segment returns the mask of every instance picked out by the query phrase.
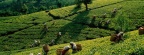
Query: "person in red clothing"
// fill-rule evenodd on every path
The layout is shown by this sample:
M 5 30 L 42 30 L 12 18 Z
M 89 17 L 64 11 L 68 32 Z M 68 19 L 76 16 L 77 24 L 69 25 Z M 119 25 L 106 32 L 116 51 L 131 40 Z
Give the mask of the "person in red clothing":
M 122 38 L 124 33 L 122 32 L 117 33 L 119 34 L 115 34 L 111 35 L 110 41 L 115 42 L 119 42 L 120 40 L 124 40 Z
M 82 49 L 82 48 L 81 44 L 75 44 L 74 42 L 70 42 L 71 47 L 73 51 L 72 52 L 72 53 L 76 53 L 77 51 L 81 51 Z
M 62 52 L 61 51 L 61 55 L 64 55 L 69 51 L 70 47 L 71 46 L 65 46 Z
M 46 44 L 44 45 L 43 46 L 44 55 L 48 55 L 46 54 L 48 53 L 50 49 L 49 50 L 49 45 Z
M 139 31 L 139 35 L 140 35 L 144 34 L 144 27 L 141 27 L 137 30 Z

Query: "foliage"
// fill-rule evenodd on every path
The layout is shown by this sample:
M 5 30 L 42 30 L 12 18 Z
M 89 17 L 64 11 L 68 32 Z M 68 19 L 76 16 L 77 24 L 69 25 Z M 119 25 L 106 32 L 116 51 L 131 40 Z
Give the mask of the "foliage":
M 83 2 L 86 8 L 87 11 L 88 9 L 88 4 L 92 3 L 92 0 L 78 0 L 76 1 L 77 3 L 77 8 L 81 8 L 81 5 Z
M 75 4 L 74 0 L 62 0 L 58 2 L 51 0 L 5 0 L 1 2 L 0 3 L 0 13 L 1 15 L 0 16 L 14 16 L 23 14 L 27 14 L 36 12 L 44 10 L 49 10 L 53 9 L 67 6 Z M 11 12 L 4 11 L 7 10 Z M 62 4 L 61 5 L 61 6 L 58 5 Z M 52 7 L 54 8 L 51 8 Z
M 56 9 L 50 10 L 50 15 L 54 16 L 55 18 L 56 16 L 56 19 L 67 17 L 72 15 L 75 14 L 85 11 L 84 6 L 85 5 L 80 5 L 83 6 L 79 9 L 77 9 L 79 8 L 75 9 L 76 5 L 72 5 L 72 6 L 65 7 Z M 109 0 L 111 1 L 105 0 L 94 0 L 93 3 L 88 5 L 90 10 L 91 9 L 97 8 L 103 6 L 110 5 L 108 4 L 116 3 L 121 1 L 123 0 Z
M 130 32 L 124 34 L 127 35 L 128 35 L 126 39 L 125 37 L 125 40 L 120 42 L 121 43 L 116 43 L 112 45 L 111 44 L 110 40 L 109 42 L 110 36 L 102 38 L 99 38 L 91 40 L 76 42 L 77 43 L 83 44 L 82 45 L 83 49 L 81 49 L 83 50 L 76 53 L 71 55 L 83 55 L 87 54 L 96 55 L 118 55 L 116 54 L 124 55 L 122 54 L 126 55 L 124 54 L 129 55 L 134 54 L 138 55 L 143 54 L 143 50 L 144 46 L 143 45 L 143 41 L 144 37 L 138 35 L 138 31 L 134 31 Z M 30 50 L 31 49 L 27 49 L 22 52 L 14 53 L 11 55 L 26 55 L 32 52 L 35 54 L 36 54 L 40 52 L 42 52 L 42 48 L 40 47 L 36 49 L 34 48 Z M 63 47 L 70 44 L 68 44 L 67 42 L 67 44 L 63 44 L 50 47 L 50 52 L 47 54 L 55 55 L 56 53 L 56 49 Z M 71 50 L 70 51 L 71 53 Z
M 97 38 L 110 35 L 112 33 L 114 33 L 114 31 L 106 30 L 98 28 L 91 28 L 86 25 L 85 25 L 74 23 L 71 21 L 61 19 L 59 20 L 53 20 L 48 14 L 43 11 L 41 12 L 39 12 L 31 14 L 24 15 L 11 17 L 4 17 L 8 19 L 1 21 L 0 26 L 1 27 L 8 27 L 6 28 L 0 28 L 1 32 L 0 34 L 4 34 L 3 33 L 6 35 L 2 35 L 0 39 L 3 39 L 0 41 L 1 47 L 5 45 L 9 45 L 7 46 L 11 49 L 9 50 L 17 50 L 30 48 L 29 46 L 34 42 L 32 41 L 36 40 L 40 39 L 42 44 L 45 43 L 50 43 L 51 40 L 56 38 L 56 34 L 60 31 L 62 32 L 62 38 L 58 39 L 63 41 L 58 41 L 58 44 L 65 43 L 72 41 L 77 41 L 89 39 Z M 45 23 L 47 23 L 48 31 L 46 35 L 46 36 L 41 38 L 41 34 L 40 33 L 43 27 L 43 23 L 47 22 Z M 2 47 L 0 51 L 4 51 L 4 50 Z M 55 22 L 54 24 L 52 23 Z M 76 19 L 75 21 L 77 21 Z M 24 26 L 21 26 L 22 25 Z M 102 33 L 104 34 L 101 34 Z
M 28 8 L 26 4 L 25 3 L 22 7 L 22 12 L 26 14 L 27 12 L 28 14 Z
M 130 19 L 129 18 L 125 18 L 123 14 L 125 13 L 123 13 L 119 14 L 119 16 L 117 18 L 116 17 L 114 21 L 116 29 L 119 31 L 125 31 L 123 32 L 128 31 L 129 27 L 133 27 L 131 26 L 134 24 L 130 23 Z
M 104 0 L 97 0 L 92 2 L 95 2 L 91 4 L 89 4 L 89 8 L 93 8 L 92 9 L 88 11 L 84 11 L 84 9 L 74 9 L 75 7 L 75 5 L 52 10 L 50 12 L 56 13 L 51 15 L 55 15 L 59 17 L 64 17 L 61 19 L 53 19 L 53 17 L 49 15 L 44 11 L 34 13 L 30 14 L 17 16 L 7 17 L 0 17 L 0 35 L 1 33 L 0 40 L 0 47 L 1 47 L 7 46 L 4 48 L 6 49 L 0 48 L 1 50 L 0 51 L 7 50 L 11 50 L 24 51 L 20 49 L 27 49 L 31 47 L 29 47 L 33 42 L 33 40 L 37 40 L 40 39 L 42 44 L 40 45 L 47 43 L 47 44 L 51 42 L 51 40 L 56 38 L 56 35 L 59 31 L 62 32 L 62 37 L 59 39 L 58 44 L 65 43 L 69 43 L 67 42 L 74 41 L 74 42 L 78 41 L 92 39 L 97 38 L 99 38 L 89 43 L 88 42 L 90 41 L 84 41 L 83 44 L 85 46 L 84 49 L 87 49 L 81 52 L 75 53 L 85 55 L 85 53 L 88 54 L 92 54 L 88 52 L 90 52 L 90 49 L 92 49 L 93 53 L 97 54 L 106 55 L 119 54 L 119 49 L 120 50 L 122 51 L 121 54 L 125 53 L 128 54 L 136 53 L 141 49 L 128 50 L 133 47 L 144 48 L 142 47 L 131 44 L 132 43 L 140 45 L 142 39 L 140 36 L 137 40 L 137 37 L 135 42 L 135 39 L 129 38 L 132 36 L 130 36 L 126 38 L 126 42 L 114 45 L 114 47 L 112 47 L 108 41 L 109 37 L 105 37 L 103 36 L 109 36 L 109 35 L 114 33 L 115 31 L 115 22 L 118 16 L 121 11 L 124 11 L 123 16 L 129 23 L 128 19 L 132 21 L 129 22 L 133 23 L 134 23 L 134 28 L 132 27 L 127 28 L 130 30 L 134 30 L 136 26 L 142 26 L 140 25 L 144 24 L 143 16 L 143 7 L 144 3 L 140 1 L 127 1 L 119 2 L 122 0 L 110 0 L 112 1 Z M 40 32 L 42 29 L 43 25 L 46 21 L 48 27 L 48 31 L 46 35 L 46 37 L 41 38 L 40 35 L 41 35 Z M 118 15 L 115 16 L 117 17 L 111 18 L 110 19 L 110 15 L 111 11 L 115 8 L 119 9 L 118 10 Z M 93 15 L 94 15 L 98 16 L 95 22 L 92 22 L 98 27 L 90 27 L 89 25 L 91 22 Z M 104 23 L 108 20 L 112 20 L 106 28 L 105 26 L 106 24 Z M 122 49 L 120 48 L 127 46 L 129 46 L 129 44 L 133 46 L 131 47 L 126 47 L 127 51 L 125 51 Z M 105 14 L 103 13 L 107 13 L 107 17 L 104 19 L 101 18 L 101 15 Z M 41 51 L 41 48 L 33 51 L 31 51 L 36 53 Z M 56 50 L 52 50 L 53 51 L 49 53 L 54 55 L 55 51 Z M 59 46 L 54 47 L 51 48 L 54 49 L 55 49 L 59 47 Z M 60 45 L 61 48 L 62 47 L 67 44 L 63 44 L 65 45 Z M 25 54 L 30 54 L 29 53 L 30 50 Z M 104 21 L 100 24 L 98 23 L 102 21 Z M 96 45 L 92 45 L 91 47 L 91 44 L 98 44 Z M 38 8 L 31 6 L 32 7 L 36 9 Z M 124 28 L 123 28 L 123 30 L 128 30 Z M 115 47 L 121 47 L 119 48 L 113 48 Z M 104 52 L 103 48 L 106 48 Z M 98 37 L 103 37 L 105 38 L 100 38 Z M 96 50 L 98 49 L 103 49 L 101 50 Z M 35 49 L 36 48 L 32 48 L 30 49 Z M 82 8 L 84 7 L 82 4 Z M 8 13 L 11 11 L 7 11 Z M 127 23 L 128 24 L 123 24 L 125 25 L 129 24 Z M 70 11 L 73 10 L 73 12 Z M 139 38 L 140 40 L 140 41 L 138 40 Z M 137 21 L 139 22 L 134 22 Z M 88 43 L 88 44 L 84 44 L 87 43 Z M 98 51 L 96 52 L 93 51 Z M 109 52 L 111 53 L 106 53 Z M 30 0 L 26 0 L 28 1 Z

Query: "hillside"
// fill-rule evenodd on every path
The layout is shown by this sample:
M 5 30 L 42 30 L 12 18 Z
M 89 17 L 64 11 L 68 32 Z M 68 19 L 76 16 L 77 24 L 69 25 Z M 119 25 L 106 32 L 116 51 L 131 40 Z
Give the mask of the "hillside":
M 13 51 L 16 50 L 18 50 L 14 52 L 20 51 L 31 48 L 30 50 L 34 48 L 35 50 L 35 47 L 30 47 L 34 42 L 34 40 L 40 40 L 42 45 L 46 43 L 49 44 L 51 41 L 52 40 L 57 38 L 57 33 L 60 32 L 62 33 L 62 37 L 57 40 L 56 44 L 59 44 L 68 43 L 72 41 L 76 42 L 78 41 L 82 41 L 82 43 L 87 42 L 81 40 L 88 40 L 93 43 L 94 40 L 89 40 L 92 39 L 98 38 L 99 42 L 104 40 L 107 39 L 109 40 L 109 37 L 105 37 L 105 36 L 109 36 L 114 33 L 115 33 L 121 29 L 126 32 L 130 31 L 135 30 L 141 26 L 144 26 L 144 14 L 143 16 L 144 1 L 139 1 L 129 0 L 131 1 L 125 0 L 94 0 L 92 4 L 88 4 L 89 8 L 89 10 L 87 11 L 85 11 L 85 7 L 82 3 L 81 7 L 82 6 L 81 8 L 76 8 L 75 9 L 76 5 L 69 6 L 51 10 L 48 12 L 42 11 L 30 14 L 23 15 L 17 16 L 4 17 L 0 17 L 0 47 L 3 47 L 1 48 L 0 49 L 0 53 L 5 54 L 3 51 L 9 52 L 6 54 L 8 54 L 12 51 L 12 53 L 14 53 Z M 116 17 L 111 17 L 111 13 L 114 8 L 115 8 L 118 10 L 116 15 L 114 16 Z M 48 32 L 46 33 L 41 33 L 46 31 L 43 29 L 45 23 L 48 28 Z M 106 17 L 104 20 L 102 17 L 103 13 L 104 15 L 106 12 Z M 103 52 L 103 51 L 96 50 L 102 54 L 108 54 Z M 94 22 L 92 17 L 97 16 L 97 17 Z M 54 54 L 54 50 L 50 53 Z M 111 42 L 106 42 L 108 46 L 108 44 Z M 59 45 L 62 47 L 66 44 L 62 45 Z M 51 48 L 54 48 L 59 46 L 55 46 Z M 107 23 L 108 20 L 110 20 L 111 21 Z M 136 42 L 136 44 L 139 44 L 139 42 Z M 93 48 L 92 46 L 91 48 L 87 48 L 89 49 Z M 40 52 L 39 48 L 35 51 L 39 50 Z M 87 45 L 90 46 L 90 43 Z M 105 48 L 109 48 L 111 47 L 107 47 Z M 80 54 L 82 53 L 78 53 L 76 54 Z M 101 45 L 106 45 L 104 44 L 103 44 Z M 93 50 L 91 51 L 96 51 L 94 50 Z M 30 54 L 28 53 L 27 53 L 25 54 Z M 88 53 L 87 53 L 85 54 L 90 54 Z M 112 53 L 108 53 L 109 54 L 111 54 Z M 121 27 L 123 28 L 118 28 Z M 130 52 L 131 54 L 131 49 Z
M 61 31 L 63 36 L 63 37 L 59 39 L 64 41 L 58 42 L 59 43 L 66 43 L 71 41 L 75 41 L 86 40 L 87 38 L 89 39 L 101 37 L 110 35 L 110 34 L 115 32 L 113 31 L 107 30 L 99 28 L 90 28 L 90 27 L 86 25 L 80 24 L 70 21 L 62 19 L 58 19 L 58 21 L 56 18 L 56 20 L 45 12 L 46 11 L 43 11 L 39 12 L 31 14 L 23 15 L 19 16 L 7 17 L 2 17 L 1 23 L 0 23 L 1 25 L 0 26 L 2 27 L 0 33 L 1 37 L 0 38 L 1 39 L 0 44 L 1 44 L 0 46 L 3 47 L 0 51 L 1 51 L 18 50 L 27 48 L 31 48 L 29 47 L 34 41 L 35 40 L 41 40 L 42 45 L 44 43 L 49 43 L 51 40 L 56 38 L 56 34 L 60 31 Z M 41 32 L 43 27 L 43 23 L 44 23 L 46 22 L 49 29 L 49 31 L 46 35 L 45 33 L 45 37 L 43 36 L 41 36 L 40 32 Z M 105 0 L 105 4 L 102 4 L 98 6 L 103 6 L 103 5 L 111 3 L 112 2 L 110 2 L 106 0 Z M 66 38 L 68 39 L 70 40 L 66 40 L 65 37 L 70 37 L 71 35 L 71 38 Z M 117 1 L 113 0 L 112 0 L 114 2 L 118 2 L 122 0 Z M 55 23 L 53 26 L 52 23 L 55 22 Z M 99 30 L 99 33 L 94 33 L 97 32 L 98 32 Z M 101 2 L 103 1 L 98 1 Z M 73 5 L 72 7 L 74 7 Z M 7 28 L 4 28 L 5 27 Z M 102 33 L 104 34 L 101 34 Z M 88 35 L 89 34 L 91 35 Z
M 119 42 L 121 43 L 117 43 L 111 44 L 113 43 L 109 41 L 110 37 L 110 36 L 105 37 L 103 38 L 99 38 L 91 40 L 83 41 L 75 42 L 78 43 L 82 44 L 83 48 L 83 50 L 78 52 L 74 54 L 71 55 L 143 55 L 144 53 L 143 54 L 144 46 L 143 47 L 144 42 L 143 44 L 144 35 L 138 35 L 138 31 L 136 30 L 137 31 L 132 31 L 124 34 L 124 41 Z M 42 50 L 42 47 L 38 47 L 38 48 L 29 49 L 17 52 L 12 53 L 11 55 L 27 55 L 31 53 L 32 53 L 36 54 L 40 52 L 41 54 Z M 64 48 L 62 47 L 66 46 L 70 44 L 61 44 L 59 45 L 58 45 L 50 47 L 50 53 L 49 51 L 48 55 L 56 55 L 56 49 L 60 48 Z M 71 50 L 70 51 L 71 53 Z

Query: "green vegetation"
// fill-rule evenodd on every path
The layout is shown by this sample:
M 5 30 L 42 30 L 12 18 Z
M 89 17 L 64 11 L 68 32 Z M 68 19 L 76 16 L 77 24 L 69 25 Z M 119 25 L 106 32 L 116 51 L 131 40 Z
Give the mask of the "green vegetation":
M 36 12 L 44 10 L 48 10 L 46 11 L 53 9 L 63 7 L 70 5 L 76 4 L 75 0 L 1 0 L 0 3 L 0 16 L 14 16 L 23 14 L 27 14 Z
M 50 10 L 50 15 L 54 16 L 56 20 L 57 19 L 62 18 L 73 15 L 74 14 L 79 13 L 85 11 L 85 6 L 84 5 L 80 5 L 83 7 L 79 8 L 76 9 L 76 5 L 72 5 L 74 6 L 70 6 L 62 8 Z M 89 9 L 93 9 L 98 8 L 104 6 L 110 5 L 114 3 L 116 3 L 124 0 L 109 0 L 111 1 L 106 0 L 100 1 L 102 0 L 94 0 L 92 4 L 88 4 L 89 8 Z
M 109 39 L 110 39 L 110 36 L 102 38 L 96 38 L 98 39 L 83 41 L 77 42 L 75 43 L 79 43 L 82 44 L 83 48 L 83 50 L 78 52 L 74 54 L 71 55 L 90 55 L 88 54 L 97 55 L 118 55 L 118 54 L 122 55 L 124 54 L 129 55 L 133 54 L 136 55 L 134 54 L 138 55 L 142 55 L 144 54 L 143 51 L 144 48 L 143 43 L 143 39 L 144 39 L 143 35 L 138 35 L 138 31 L 133 31 L 131 32 L 125 33 L 123 39 L 124 37 L 124 41 L 122 41 L 119 43 L 112 44 Z M 27 54 L 32 53 L 36 54 L 40 52 L 42 53 L 42 49 L 41 47 L 39 48 L 35 48 L 31 50 L 31 49 L 24 50 L 24 51 L 12 54 L 13 55 L 29 55 Z M 50 52 L 48 54 L 52 55 L 56 55 L 56 49 L 61 48 L 67 45 L 69 45 L 68 42 L 67 44 L 63 44 L 50 47 Z M 70 51 L 71 53 L 71 50 Z
M 42 11 L 43 12 L 39 12 L 31 14 L 30 14 L 19 16 L 13 16 L 15 17 L 11 19 L 11 17 L 2 17 L 4 18 L 8 18 L 4 20 L 0 23 L 4 24 L 2 23 L 11 24 L 15 24 L 15 25 L 19 24 L 23 24 L 25 25 L 24 27 L 20 26 L 16 27 L 17 29 L 16 30 L 11 27 L 15 27 L 14 25 L 8 26 L 1 26 L 4 27 L 9 27 L 6 30 L 2 29 L 2 31 L 6 31 L 4 33 L 0 33 L 1 35 L 1 39 L 4 39 L 0 41 L 3 43 L 0 43 L 3 48 L 2 47 L 1 51 L 13 50 L 17 50 L 21 49 L 30 48 L 30 46 L 34 41 L 34 39 L 40 39 L 42 44 L 45 43 L 50 43 L 51 40 L 56 38 L 56 35 L 59 31 L 62 32 L 62 38 L 59 39 L 63 41 L 59 41 L 58 44 L 62 43 L 66 43 L 72 41 L 78 41 L 83 40 L 92 39 L 100 37 L 107 36 L 113 33 L 114 33 L 114 31 L 106 30 L 99 28 L 91 28 L 87 25 L 80 24 L 75 22 L 70 21 L 61 19 L 59 20 L 53 20 L 52 17 L 49 16 L 46 12 Z M 44 23 L 46 22 L 48 27 L 48 31 L 46 35 L 42 37 L 40 33 L 42 29 L 43 25 L 43 23 Z M 5 46 L 7 47 L 5 49 L 4 45 Z M 17 28 L 19 27 L 20 27 L 22 28 Z M 68 37 L 67 38 L 67 39 L 64 38 Z M 99 2 L 101 2 L 100 0 Z M 17 47 L 18 46 L 20 47 Z
M 44 44 L 49 44 L 52 40 L 57 38 L 57 33 L 61 31 L 62 35 L 57 41 L 58 45 L 54 46 L 51 47 L 51 51 L 48 53 L 53 55 L 57 54 L 55 53 L 57 48 L 62 48 L 66 45 L 69 45 L 67 44 L 61 44 L 64 43 L 68 43 L 72 41 L 83 44 L 82 45 L 84 50 L 72 55 L 113 55 L 124 54 L 128 55 L 135 54 L 143 54 L 143 49 L 142 42 L 143 37 L 138 35 L 136 31 L 128 32 L 129 31 L 134 30 L 144 25 L 144 21 L 143 17 L 144 17 L 143 13 L 144 5 L 143 1 L 113 0 L 93 0 L 93 3 L 89 4 L 88 3 L 89 10 L 86 11 L 85 8 L 84 4 L 81 5 L 81 8 L 76 8 L 76 5 L 75 5 L 64 7 L 59 4 L 64 4 L 60 2 L 65 2 L 65 0 L 61 1 L 57 0 L 51 5 L 60 5 L 57 7 L 63 7 L 61 8 L 51 10 L 48 12 L 39 10 L 46 10 L 44 9 L 37 9 L 37 7 L 35 7 L 36 11 L 41 11 L 39 12 L 33 13 L 31 12 L 36 12 L 31 10 L 30 11 L 29 5 L 30 7 L 35 6 L 39 6 L 43 8 L 45 8 L 45 7 L 46 6 L 41 6 L 39 2 L 37 2 L 41 0 L 34 1 L 32 0 L 28 6 L 29 3 L 24 2 L 29 2 L 29 0 L 23 1 L 24 0 L 16 0 L 20 2 L 22 2 L 18 7 L 21 9 L 15 9 L 27 15 L 14 16 L 8 17 L 0 17 L 0 48 L 1 46 L 0 51 L 4 51 L 5 52 L 0 52 L 0 54 L 9 55 L 9 54 L 18 55 L 27 55 L 31 52 L 37 53 L 42 51 L 41 47 Z M 110 35 L 115 33 L 119 31 L 122 31 L 127 32 L 124 37 L 125 40 L 120 42 L 121 43 L 116 43 L 112 45 L 110 41 L 109 42 Z M 41 46 L 36 47 L 31 47 L 31 46 L 34 42 L 34 40 L 39 40 L 41 41 Z M 114 17 L 110 17 L 112 16 L 112 12 L 116 7 L 117 12 L 116 12 Z M 104 19 L 103 16 L 106 12 L 106 16 Z M 46 1 L 42 0 L 41 2 L 45 2 Z M 1 5 L 4 2 L 0 2 Z M 12 11 L 8 11 L 9 14 Z M 96 16 L 94 20 L 93 17 Z M 47 9 L 52 9 L 50 8 L 46 8 Z M 81 41 L 81 40 L 85 40 L 86 41 Z M 28 13 L 32 13 L 30 14 L 26 14 Z M 42 28 L 46 27 L 46 29 Z M 15 5 L 18 4 L 17 2 Z M 3 0 L 6 1 L 8 0 Z M 93 24 L 92 26 L 90 25 Z M 107 36 L 109 37 L 104 37 Z M 90 40 L 93 39 L 95 40 Z M 81 42 L 76 42 L 79 41 Z M 127 46 L 129 47 L 124 47 Z
M 12 19 L 9 19 L 5 20 L 0 23 L 1 25 L 0 24 L 1 29 L 0 30 L 1 30 L 0 34 L 1 36 L 1 40 L 2 38 L 0 45 L 1 43 L 2 48 L 3 46 L 8 46 L 9 50 L 11 50 L 18 49 L 23 48 L 21 49 L 29 47 L 29 45 L 31 45 L 34 40 L 32 40 L 35 39 L 40 39 L 40 36 L 38 34 L 41 32 L 36 30 L 36 29 L 40 30 L 42 29 L 38 29 L 42 27 L 39 27 L 39 24 L 43 24 L 41 23 L 46 22 L 52 20 L 52 17 L 48 16 L 47 13 L 46 14 L 43 10 L 42 12 L 38 12 L 33 14 L 27 15 L 18 16 Z M 5 50 L 5 48 L 0 49 L 2 50 L 1 51 Z M 31 44 L 29 43 L 26 42 L 32 42 L 31 43 Z M 22 47 L 17 47 L 17 46 L 21 46 Z M 27 44 L 23 44 L 24 43 L 28 43 Z M 25 40 L 26 40 L 28 41 L 25 42 Z M 24 36 L 23 37 L 23 38 L 20 37 Z M 37 37 L 33 38 L 35 36 Z M 26 30 L 28 31 L 23 31 Z M 17 34 L 20 33 L 22 34 Z M 21 44 L 19 43 L 23 43 Z M 26 38 L 27 37 L 29 38 Z
M 130 31 L 129 27 L 134 27 L 132 26 L 133 24 L 129 18 L 125 18 L 123 15 L 123 13 L 122 13 L 120 14 L 119 15 L 117 18 L 114 19 L 116 20 L 112 21 L 116 24 L 114 25 L 116 30 L 126 32 L 126 31 Z
M 1 40 L 2 39 L 3 39 L 1 44 L 3 46 L 8 45 L 12 45 L 8 47 L 13 47 L 8 49 L 14 50 L 18 49 L 29 48 L 29 47 L 34 41 L 34 39 L 41 39 L 41 43 L 50 43 L 51 40 L 56 38 L 56 33 L 57 35 L 58 31 L 61 31 L 62 33 L 62 37 L 58 40 L 62 40 L 57 43 L 66 43 L 72 41 L 78 41 L 83 40 L 96 38 L 110 35 L 111 34 L 115 32 L 113 31 L 107 30 L 96 28 L 89 28 L 88 26 L 84 26 L 80 24 L 78 24 L 70 23 L 70 21 L 62 20 L 56 20 L 58 21 L 54 21 L 56 22 L 55 25 L 51 26 L 52 22 L 46 22 L 50 24 L 46 25 L 48 26 L 48 32 L 45 37 L 42 38 L 40 33 L 42 29 L 43 25 L 41 24 L 25 29 L 14 33 L 14 34 L 6 36 L 2 36 Z M 23 43 L 18 45 L 16 44 L 12 44 L 14 43 Z M 4 50 L 6 49 L 2 49 L 0 50 Z M 19 46 L 21 47 L 16 47 Z M 68 39 L 65 39 L 66 38 Z M 7 41 L 8 40 L 10 41 Z M 10 43 L 11 42 L 13 43 Z
M 77 8 L 81 8 L 81 7 L 82 2 L 85 6 L 87 11 L 88 9 L 88 4 L 92 3 L 92 0 L 78 0 L 77 3 Z

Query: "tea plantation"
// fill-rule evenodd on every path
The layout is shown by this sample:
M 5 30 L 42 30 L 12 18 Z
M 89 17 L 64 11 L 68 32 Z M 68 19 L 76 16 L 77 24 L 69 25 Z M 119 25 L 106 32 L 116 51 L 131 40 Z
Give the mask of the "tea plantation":
M 71 55 L 134 55 L 132 54 L 137 55 L 143 55 L 144 53 L 143 54 L 144 48 L 143 44 L 144 35 L 138 35 L 138 31 L 136 30 L 134 31 L 133 31 L 125 33 L 123 39 L 124 37 L 124 41 L 120 41 L 122 42 L 111 44 L 113 43 L 109 41 L 110 37 L 110 36 L 105 37 L 103 38 L 99 38 L 91 40 L 81 41 L 75 43 L 79 43 L 82 44 L 83 48 L 83 50 L 73 54 L 72 53 L 71 51 L 73 50 L 71 50 L 69 51 Z M 10 53 L 15 53 L 10 55 L 27 55 L 31 53 L 37 54 L 38 53 L 42 53 L 42 47 L 40 47 L 36 48 L 23 50 L 20 52 L 14 52 L 14 51 Z M 61 48 L 62 48 L 67 45 L 69 45 L 69 43 L 65 43 L 67 44 L 63 44 L 50 47 L 50 51 L 49 51 L 48 55 L 56 55 L 56 49 Z
M 69 45 L 68 43 L 72 41 L 78 43 L 82 44 L 83 50 L 71 55 L 134 55 L 142 55 L 144 54 L 143 37 L 144 35 L 138 35 L 138 31 L 134 31 L 132 30 L 137 30 L 140 26 L 144 26 L 144 14 L 143 16 L 144 10 L 144 1 L 140 0 L 93 0 L 92 4 L 88 4 L 89 9 L 87 12 L 83 3 L 80 8 L 76 8 L 76 5 L 69 6 L 51 10 L 49 12 L 43 11 L 30 14 L 16 16 L 4 17 L 0 17 L 0 54 L 5 55 L 29 55 L 30 53 L 34 53 L 34 55 L 35 55 L 40 52 L 41 54 L 42 52 L 42 45 L 45 44 L 49 44 L 53 39 L 57 39 L 57 33 L 61 31 L 62 36 L 57 40 L 56 45 L 50 47 L 50 51 L 47 55 L 56 55 L 56 49 L 58 48 L 62 48 L 67 45 Z M 112 44 L 109 39 L 110 39 L 110 35 L 116 33 L 121 30 L 127 33 L 124 34 L 124 41 L 119 42 L 121 43 L 116 43 Z M 40 46 L 36 47 L 31 47 L 31 46 L 34 42 L 34 40 L 40 40 Z M 115 8 L 117 10 L 116 14 L 112 17 L 112 12 Z M 46 25 L 47 29 L 45 31 L 45 27 Z M 105 13 L 105 17 L 103 17 L 104 15 Z M 97 17 L 94 19 L 92 18 Z M 71 54 L 71 49 L 70 52 Z

